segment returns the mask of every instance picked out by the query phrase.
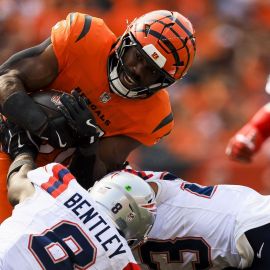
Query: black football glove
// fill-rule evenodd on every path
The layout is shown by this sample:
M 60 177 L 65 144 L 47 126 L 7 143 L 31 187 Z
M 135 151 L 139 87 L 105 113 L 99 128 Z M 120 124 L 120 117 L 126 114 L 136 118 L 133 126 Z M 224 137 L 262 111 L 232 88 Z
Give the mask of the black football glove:
M 1 145 L 2 151 L 6 152 L 10 157 L 13 160 L 19 155 L 23 153 L 27 153 L 32 155 L 33 159 L 35 159 L 39 150 L 39 147 L 41 143 L 41 139 L 36 136 L 32 135 L 27 131 L 21 128 L 15 124 L 9 121 L 2 118 L 0 121 L 0 135 Z
M 75 147 L 76 145 L 76 139 L 74 135 L 73 131 L 67 123 L 66 119 L 67 118 L 64 117 L 60 118 L 50 119 L 46 128 L 41 135 L 40 138 L 45 139 L 49 144 L 55 148 L 66 148 Z
M 71 95 L 67 94 L 63 94 L 60 99 L 62 106 L 59 106 L 59 108 L 62 112 L 66 118 L 69 125 L 73 130 L 77 139 L 78 145 L 81 152 L 84 156 L 89 156 L 95 153 L 96 149 L 96 143 L 98 139 L 97 126 L 94 117 L 89 109 L 87 104 L 88 102 L 86 98 L 80 95 L 78 91 L 72 90 Z

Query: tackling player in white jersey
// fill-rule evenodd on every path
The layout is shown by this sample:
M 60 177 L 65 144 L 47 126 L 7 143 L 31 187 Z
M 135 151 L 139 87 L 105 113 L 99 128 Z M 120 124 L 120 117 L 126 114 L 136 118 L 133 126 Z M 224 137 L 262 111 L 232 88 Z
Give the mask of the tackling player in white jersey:
M 100 181 L 91 189 L 90 194 L 98 204 L 85 197 L 89 194 L 79 186 L 74 179 L 70 179 L 69 172 L 59 165 L 55 164 L 28 173 L 31 183 L 24 172 L 30 168 L 22 168 L 17 174 L 25 177 L 11 176 L 22 164 L 16 162 L 10 169 L 9 193 L 12 203 L 22 202 L 15 209 L 12 218 L 3 223 L 0 228 L 0 258 L 2 258 L 2 265 L 10 263 L 13 267 L 1 267 L 5 269 L 44 269 L 88 269 L 96 269 L 111 269 L 111 267 L 103 266 L 118 256 L 124 259 L 115 260 L 114 264 L 125 262 L 131 267 L 136 267 L 127 247 L 115 229 L 110 238 L 104 239 L 96 254 L 94 247 L 109 230 L 113 230 L 108 220 L 104 219 L 106 224 L 102 220 L 90 226 L 99 215 L 99 208 L 105 210 L 104 216 L 108 215 L 129 242 L 135 245 L 144 239 L 154 220 L 155 202 L 153 191 L 155 191 L 158 208 L 156 220 L 146 243 L 140 245 L 134 253 L 144 269 L 176 270 L 181 269 L 222 269 L 228 267 L 246 268 L 250 266 L 255 270 L 270 270 L 270 259 L 268 255 L 270 247 L 270 196 L 264 196 L 249 188 L 242 186 L 222 185 L 205 187 L 182 180 L 169 173 L 139 172 L 128 170 L 111 174 Z M 21 134 L 8 130 L 7 149 L 12 157 L 16 151 L 34 147 L 32 143 L 25 138 L 22 146 Z M 96 257 L 96 261 L 86 261 L 98 255 L 100 250 L 110 258 L 104 256 Z M 106 226 L 100 231 L 92 234 L 94 229 L 102 225 Z M 84 233 L 89 234 L 89 241 L 83 242 Z M 74 218 L 76 225 L 70 223 L 66 216 Z M 90 250 L 92 255 L 83 256 L 85 251 Z M 48 268 L 41 266 L 40 261 L 45 264 L 49 262 Z M 28 242 L 18 236 L 27 235 Z M 138 181 L 138 175 L 148 182 Z M 59 222 L 50 222 L 59 217 Z M 124 249 L 126 254 L 117 254 Z M 123 269 L 118 265 L 114 265 L 116 269 Z M 38 231 L 28 230 L 38 227 Z M 82 263 L 91 263 L 84 267 Z M 45 206 L 43 197 L 47 199 Z M 68 263 L 64 267 L 60 263 Z M 21 263 L 24 258 L 29 260 Z M 18 150 L 19 141 L 21 148 Z M 39 262 L 34 265 L 35 260 Z M 24 249 L 19 248 L 24 245 Z
M 251 266 L 256 270 L 270 270 L 270 258 L 268 254 L 270 250 L 270 196 L 264 196 L 245 186 L 231 185 L 201 186 L 194 183 L 187 182 L 167 172 L 139 172 L 130 169 L 126 171 L 141 177 L 149 183 L 156 193 L 157 213 L 155 222 L 148 236 L 147 242 L 142 243 L 139 247 L 134 250 L 134 256 L 143 269 L 175 270 L 214 269 L 222 269 L 230 267 L 245 269 Z
M 0 269 L 29 270 L 47 269 L 45 270 L 92 269 L 100 270 L 104 269 L 127 270 L 135 270 L 140 269 L 136 263 L 126 240 L 139 242 L 145 238 L 154 221 L 155 215 L 155 196 L 153 190 L 140 178 L 114 183 L 110 183 L 110 178 L 102 193 L 102 197 L 108 201 L 115 194 L 119 195 L 105 207 L 101 204 L 96 203 L 93 196 L 80 186 L 69 171 L 62 165 L 54 163 L 32 170 L 34 165 L 32 157 L 29 153 L 22 153 L 15 158 L 10 168 L 8 178 L 8 186 L 9 198 L 12 204 L 16 205 L 10 218 L 6 219 L 0 226 Z M 151 200 L 150 208 L 154 211 L 148 211 L 149 200 Z

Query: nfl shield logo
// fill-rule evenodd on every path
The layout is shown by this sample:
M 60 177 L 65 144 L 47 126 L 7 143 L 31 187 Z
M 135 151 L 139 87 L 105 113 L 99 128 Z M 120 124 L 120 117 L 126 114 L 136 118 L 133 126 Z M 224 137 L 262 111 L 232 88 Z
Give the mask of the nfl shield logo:
M 104 92 L 100 97 L 100 101 L 103 103 L 107 103 L 111 98 L 110 94 L 106 92 Z

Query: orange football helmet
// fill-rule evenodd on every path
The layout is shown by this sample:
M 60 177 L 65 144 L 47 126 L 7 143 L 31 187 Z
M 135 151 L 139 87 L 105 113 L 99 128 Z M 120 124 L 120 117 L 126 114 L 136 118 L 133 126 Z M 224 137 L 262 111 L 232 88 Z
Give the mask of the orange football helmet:
M 182 78 L 186 73 L 193 62 L 196 50 L 196 46 L 193 26 L 189 20 L 179 13 L 174 11 L 158 10 L 146 14 L 136 19 L 128 25 L 127 29 L 116 44 L 114 53 L 111 58 L 109 66 L 109 78 L 111 87 L 113 91 L 122 96 L 130 98 L 144 98 L 149 96 L 159 90 L 172 84 L 177 80 Z M 147 62 L 157 69 L 160 73 L 160 80 L 153 85 L 142 87 L 137 87 L 133 89 L 128 89 L 123 86 L 118 75 L 121 69 L 125 71 L 125 67 L 122 58 L 126 50 L 131 46 L 136 46 L 136 49 L 143 55 Z

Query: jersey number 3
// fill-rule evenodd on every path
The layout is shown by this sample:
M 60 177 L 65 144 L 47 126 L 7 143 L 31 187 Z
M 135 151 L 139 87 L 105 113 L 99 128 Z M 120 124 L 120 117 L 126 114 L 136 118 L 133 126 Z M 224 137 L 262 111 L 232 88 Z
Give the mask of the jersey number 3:
M 181 265 L 183 266 L 192 265 L 192 269 L 197 270 L 207 269 L 212 266 L 211 257 L 210 253 L 211 249 L 210 247 L 204 239 L 200 237 L 184 237 L 182 238 L 177 238 L 174 240 L 153 240 L 149 239 L 146 243 L 139 247 L 139 251 L 142 263 L 147 264 L 151 270 L 168 269 L 169 265 L 175 264 L 175 269 L 179 264 L 179 269 L 181 269 Z
M 67 270 L 76 269 L 87 269 L 95 262 L 96 256 L 96 247 L 89 238 L 77 224 L 67 221 L 63 221 L 39 235 L 30 235 L 28 247 L 42 269 L 58 270 L 63 269 Z

